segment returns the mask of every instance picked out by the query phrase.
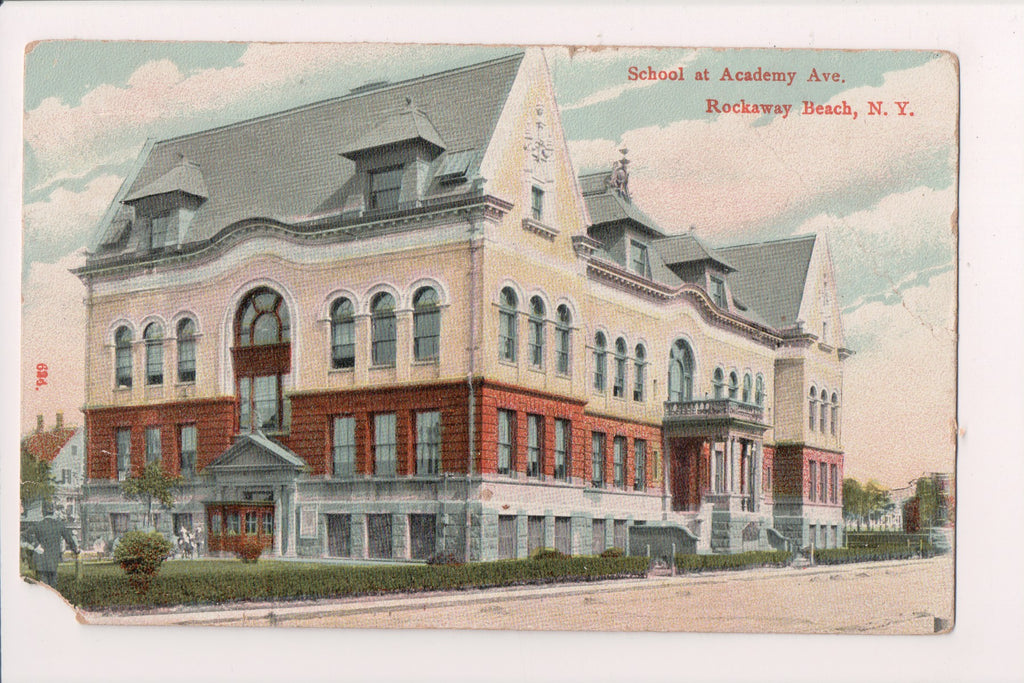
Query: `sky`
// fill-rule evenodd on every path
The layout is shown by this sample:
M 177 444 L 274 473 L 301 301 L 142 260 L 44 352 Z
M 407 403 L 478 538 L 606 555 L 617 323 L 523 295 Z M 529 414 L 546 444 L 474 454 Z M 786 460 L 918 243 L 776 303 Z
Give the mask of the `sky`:
M 827 237 L 832 253 L 847 345 L 856 352 L 844 365 L 843 428 L 847 475 L 898 487 L 925 471 L 952 471 L 954 453 L 957 130 L 957 66 L 950 56 L 936 52 L 631 49 L 575 50 L 546 48 L 568 146 L 578 172 L 606 169 L 627 147 L 633 200 L 671 233 L 693 227 L 713 246 L 818 232 Z M 515 48 L 376 45 L 114 42 L 67 41 L 35 44 L 25 62 L 22 430 L 33 428 L 36 414 L 63 411 L 68 423 L 81 423 L 83 370 L 84 288 L 68 270 L 80 264 L 100 219 L 149 138 L 161 139 L 340 95 L 361 84 L 382 78 L 395 81 L 507 54 Z M 789 115 L 740 115 L 709 112 L 707 101 L 794 104 Z M 721 81 L 724 68 L 733 72 L 795 72 L 792 83 Z M 859 116 L 800 116 L 804 100 L 820 104 L 852 104 Z M 629 68 L 684 71 L 684 81 L 629 80 Z M 36 364 L 49 365 L 49 384 L 35 389 Z M 885 101 L 889 116 L 867 116 L 868 101 Z M 836 81 L 807 82 L 811 69 L 838 76 Z M 898 116 L 894 101 L 909 101 L 914 116 Z

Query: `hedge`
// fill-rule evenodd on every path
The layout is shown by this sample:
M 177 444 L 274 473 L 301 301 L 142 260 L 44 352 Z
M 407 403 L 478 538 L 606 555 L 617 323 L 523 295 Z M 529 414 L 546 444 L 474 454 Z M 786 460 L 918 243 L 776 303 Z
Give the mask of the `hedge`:
M 709 555 L 689 554 L 677 554 L 675 559 L 677 570 L 684 572 L 693 572 L 744 569 L 765 566 L 781 567 L 788 564 L 792 558 L 791 553 L 784 551 L 753 551 L 735 554 L 713 554 Z
M 860 562 L 908 559 L 920 557 L 931 557 L 936 554 L 930 544 L 925 544 L 923 549 L 899 547 L 859 548 L 840 548 L 815 550 L 814 559 L 815 564 L 830 565 Z
M 845 536 L 846 548 L 869 548 L 873 549 L 884 548 L 912 548 L 919 549 L 922 545 L 930 547 L 927 534 L 913 534 L 895 531 L 873 531 L 869 532 L 847 532 Z
M 648 557 L 564 557 L 539 560 L 509 560 L 458 565 L 400 565 L 358 566 L 272 561 L 249 564 L 231 560 L 167 561 L 154 578 L 148 592 L 143 595 L 137 594 L 120 568 L 109 564 L 83 565 L 81 578 L 75 581 L 73 565 L 63 565 L 58 574 L 58 589 L 73 604 L 88 608 L 113 608 L 213 604 L 236 601 L 312 599 L 385 594 L 399 592 L 436 591 L 645 576 L 648 566 Z

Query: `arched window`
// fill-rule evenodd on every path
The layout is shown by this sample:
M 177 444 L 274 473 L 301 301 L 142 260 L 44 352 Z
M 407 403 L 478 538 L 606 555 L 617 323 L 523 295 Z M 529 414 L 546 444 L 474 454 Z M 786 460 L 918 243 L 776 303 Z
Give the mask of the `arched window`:
M 837 434 L 839 415 L 838 393 L 833 392 L 831 398 L 831 432 L 832 436 L 836 436 Z
M 809 413 L 808 427 L 810 431 L 814 431 L 816 424 L 817 391 L 815 387 L 811 387 L 809 394 L 809 401 L 808 405 Z
M 605 336 L 602 332 L 597 332 L 595 336 L 594 347 L 594 389 L 599 392 L 604 392 L 606 384 L 607 358 L 607 342 Z
M 129 388 L 132 386 L 132 376 L 133 372 L 132 363 L 132 334 L 130 329 L 126 325 L 118 328 L 115 334 L 115 351 L 116 383 L 118 387 Z
M 765 395 L 764 379 L 762 375 L 758 373 L 755 383 L 755 404 L 763 407 L 764 403 Z
M 677 339 L 672 347 L 670 353 L 668 384 L 669 402 L 691 401 L 693 396 L 693 383 L 694 359 L 692 351 L 688 343 L 682 339 Z
M 413 299 L 414 357 L 416 361 L 435 360 L 439 359 L 440 325 L 440 318 L 439 297 L 435 289 L 428 287 L 423 287 L 416 292 Z
M 751 402 L 752 386 L 752 378 L 749 373 L 745 373 L 743 379 L 742 392 L 741 399 L 743 403 L 748 404 Z
M 529 352 L 531 365 L 538 368 L 543 367 L 545 350 L 545 317 L 546 311 L 542 299 L 538 296 L 533 296 L 530 300 L 529 331 Z
M 615 341 L 615 373 L 613 387 L 613 396 L 620 398 L 624 397 L 625 393 L 627 358 L 627 346 L 624 339 L 621 337 Z
M 280 294 L 266 287 L 259 287 L 250 292 L 241 302 L 236 318 L 236 348 L 232 350 L 238 393 L 240 430 L 279 432 L 286 428 L 288 411 L 283 395 L 284 380 L 290 372 L 290 318 L 287 306 Z
M 153 322 L 146 326 L 143 334 L 146 347 L 146 385 L 159 385 L 163 383 L 163 330 L 160 324 Z
M 355 363 L 355 337 L 354 304 L 347 298 L 339 298 L 333 302 L 330 313 L 331 323 L 331 344 L 332 368 L 338 369 L 347 368 L 353 368 Z
M 393 366 L 396 361 L 396 329 L 395 300 L 393 296 L 386 292 L 381 292 L 374 297 L 371 304 L 371 352 L 373 366 Z
M 556 336 L 557 373 L 564 375 L 569 375 L 571 366 L 570 362 L 571 334 L 572 317 L 568 308 L 564 303 L 557 307 Z
M 638 344 L 635 348 L 634 380 L 633 397 L 634 401 L 641 402 L 645 400 L 645 380 L 646 352 L 645 348 L 642 344 Z
M 517 357 L 516 351 L 517 347 L 517 316 L 518 298 L 511 288 L 507 287 L 501 290 L 499 306 L 499 358 L 511 362 L 515 362 Z
M 821 403 L 819 414 L 819 429 L 820 433 L 825 434 L 826 432 L 826 426 L 829 409 L 828 402 L 829 396 L 828 398 L 827 390 L 823 388 L 820 393 Z
M 716 368 L 713 374 L 714 399 L 721 399 L 725 398 L 725 384 L 724 373 L 721 368 Z
M 177 363 L 178 383 L 194 382 L 196 377 L 196 324 L 191 318 L 184 318 L 177 323 Z
M 737 399 L 738 395 L 738 374 L 734 371 L 729 374 L 729 387 L 728 392 L 729 398 L 733 400 Z

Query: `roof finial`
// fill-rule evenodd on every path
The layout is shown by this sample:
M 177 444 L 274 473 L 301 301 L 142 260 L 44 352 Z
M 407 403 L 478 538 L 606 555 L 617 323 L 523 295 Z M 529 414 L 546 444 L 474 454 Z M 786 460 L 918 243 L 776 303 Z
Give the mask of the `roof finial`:
M 693 224 L 692 223 L 689 227 L 689 232 L 694 233 L 696 229 L 696 226 Z
M 621 148 L 620 151 L 622 158 L 613 163 L 610 176 L 606 181 L 606 185 L 610 188 L 615 189 L 618 194 L 625 200 L 630 201 L 628 165 L 630 162 L 627 157 L 628 152 L 628 148 Z

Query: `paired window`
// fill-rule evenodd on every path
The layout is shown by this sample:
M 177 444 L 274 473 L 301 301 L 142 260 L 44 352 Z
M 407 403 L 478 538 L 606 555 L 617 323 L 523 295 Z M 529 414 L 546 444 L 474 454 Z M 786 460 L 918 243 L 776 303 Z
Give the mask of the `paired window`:
M 694 357 L 688 342 L 682 339 L 677 339 L 672 347 L 670 353 L 668 384 L 669 401 L 674 402 L 688 401 L 692 400 L 693 390 Z
M 416 413 L 416 452 L 417 456 L 416 463 L 416 474 L 438 474 L 441 470 L 441 446 L 442 442 L 441 415 L 440 411 L 431 411 Z
M 334 477 L 349 477 L 355 475 L 355 460 L 356 452 L 355 429 L 356 422 L 353 416 L 336 416 L 333 421 L 333 433 L 332 456 Z
M 530 477 L 540 477 L 542 470 L 542 465 L 541 458 L 543 443 L 543 417 L 539 415 L 531 415 L 527 415 L 527 467 L 526 474 Z
M 116 383 L 119 388 L 132 388 L 132 334 L 130 330 L 126 325 L 118 328 L 115 334 L 115 351 Z
M 163 383 L 163 331 L 162 326 L 154 322 L 146 326 L 143 336 L 145 341 L 146 357 L 146 385 L 158 385 Z
M 118 480 L 124 480 L 130 476 L 131 468 L 131 428 L 118 428 L 116 431 L 116 452 Z
M 511 362 L 515 362 L 517 357 L 516 353 L 517 341 L 517 316 L 518 298 L 511 288 L 507 287 L 501 290 L 499 305 L 499 358 Z
M 177 371 L 179 383 L 187 383 L 194 382 L 196 378 L 196 324 L 192 318 L 184 318 L 177 323 Z
M 368 176 L 369 186 L 369 197 L 368 206 L 370 210 L 388 210 L 398 208 L 401 191 L 401 182 L 404 169 L 400 166 L 370 172 Z
M 635 273 L 644 277 L 650 277 L 650 269 L 647 248 L 645 244 L 631 240 L 630 243 L 630 269 Z
M 606 437 L 604 433 L 596 432 L 592 432 L 592 486 L 598 488 L 604 486 L 604 469 L 605 459 Z
M 394 366 L 396 361 L 396 348 L 397 330 L 395 308 L 395 299 L 390 293 L 381 292 L 374 297 L 371 304 L 371 350 L 372 362 L 374 366 Z
M 336 369 L 351 368 L 355 366 L 355 335 L 354 304 L 347 298 L 339 298 L 332 304 L 330 313 L 331 321 L 331 340 L 332 368 Z
M 416 292 L 413 298 L 414 358 L 418 361 L 424 361 L 435 360 L 439 358 L 440 329 L 440 301 L 436 290 L 430 287 L 423 287 Z
M 540 368 L 544 366 L 545 342 L 545 305 L 539 296 L 533 296 L 530 300 L 529 331 L 529 354 L 530 364 L 535 367 Z
M 497 473 L 506 475 L 512 472 L 515 441 L 515 412 L 507 410 L 500 409 L 497 411 L 498 423 L 497 448 Z
M 161 429 L 157 426 L 152 427 L 147 427 L 145 431 L 146 459 L 146 464 L 156 463 L 160 463 L 162 458 L 161 437 Z
M 391 476 L 396 475 L 397 454 L 396 417 L 394 413 L 374 415 L 374 461 L 375 467 L 374 471 L 376 475 Z
M 621 337 L 616 340 L 615 347 L 615 371 L 613 387 L 613 396 L 619 398 L 625 397 L 626 374 L 627 358 L 627 349 L 625 340 Z
M 563 419 L 556 419 L 554 425 L 555 428 L 554 475 L 555 480 L 567 481 L 569 477 L 571 447 L 570 449 L 571 437 L 571 425 L 570 421 Z
M 570 370 L 571 329 L 572 321 L 571 314 L 568 308 L 565 304 L 560 304 L 557 309 L 556 334 L 556 350 L 557 372 L 563 375 L 570 375 Z
M 642 491 L 646 490 L 647 467 L 647 440 L 637 439 L 634 442 L 634 464 L 635 468 L 634 489 L 638 491 Z
M 623 488 L 625 485 L 626 455 L 626 438 L 622 436 L 615 436 L 613 442 L 613 475 L 615 488 Z
M 645 382 L 646 360 L 646 352 L 643 344 L 638 344 L 635 348 L 634 375 L 633 400 L 637 402 L 643 402 L 645 399 Z
M 188 478 L 194 477 L 196 470 L 197 446 L 197 429 L 195 424 L 193 424 L 179 426 L 179 442 L 180 446 L 179 461 L 179 469 L 181 476 Z
M 595 336 L 594 347 L 594 390 L 604 393 L 606 385 L 607 361 L 607 343 L 605 335 L 601 332 L 597 332 Z

